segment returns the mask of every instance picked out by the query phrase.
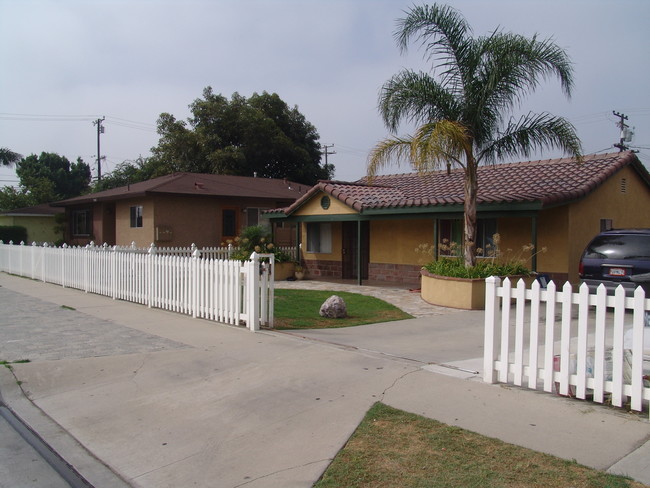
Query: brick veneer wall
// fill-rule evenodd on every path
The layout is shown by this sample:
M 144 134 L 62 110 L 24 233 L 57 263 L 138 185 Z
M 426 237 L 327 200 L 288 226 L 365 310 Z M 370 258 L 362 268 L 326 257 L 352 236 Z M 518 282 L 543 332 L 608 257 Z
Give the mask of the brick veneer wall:
M 314 260 L 305 260 L 303 263 L 307 272 L 307 276 L 327 278 L 327 277 L 332 278 L 340 279 L 342 275 L 342 265 L 340 261 Z
M 397 264 L 369 263 L 369 279 L 385 282 L 408 284 L 419 284 L 420 280 L 420 275 L 421 265 L 401 265 Z

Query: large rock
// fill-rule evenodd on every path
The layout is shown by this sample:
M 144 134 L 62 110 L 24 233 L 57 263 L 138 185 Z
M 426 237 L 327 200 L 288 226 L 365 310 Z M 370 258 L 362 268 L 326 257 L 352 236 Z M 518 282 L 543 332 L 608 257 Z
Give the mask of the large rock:
M 345 303 L 343 299 L 337 295 L 333 295 L 326 300 L 322 305 L 320 309 L 320 316 L 328 318 L 343 318 L 347 317 L 347 308 Z

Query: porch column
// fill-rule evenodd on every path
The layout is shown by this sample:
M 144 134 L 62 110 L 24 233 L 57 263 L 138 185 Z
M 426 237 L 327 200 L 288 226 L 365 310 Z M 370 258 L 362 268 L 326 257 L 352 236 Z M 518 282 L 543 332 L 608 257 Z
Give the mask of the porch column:
M 358 285 L 361 286 L 362 284 L 362 264 L 361 260 L 362 252 L 362 231 L 361 220 L 357 220 L 357 255 L 356 259 L 357 263 L 357 267 Z
M 531 259 L 531 267 L 533 272 L 537 272 L 537 236 L 538 232 L 537 225 L 538 225 L 537 220 L 537 215 L 533 215 L 531 218 L 531 242 L 534 247 L 533 250 L 533 255 Z
M 439 255 L 439 219 L 435 217 L 434 222 L 434 250 L 433 257 L 437 262 Z
M 301 249 L 300 245 L 301 229 L 301 223 L 300 221 L 296 221 L 296 234 L 295 238 L 296 254 L 295 258 L 298 263 L 301 264 Z

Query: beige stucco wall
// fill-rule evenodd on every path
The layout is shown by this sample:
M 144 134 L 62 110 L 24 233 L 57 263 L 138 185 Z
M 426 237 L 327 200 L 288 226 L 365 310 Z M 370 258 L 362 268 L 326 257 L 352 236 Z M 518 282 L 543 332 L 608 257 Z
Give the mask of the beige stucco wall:
M 578 280 L 577 268 L 580 257 L 586 245 L 600 230 L 600 219 L 612 219 L 613 228 L 650 228 L 650 190 L 632 168 L 626 167 L 613 176 L 594 192 L 583 199 L 569 206 L 568 219 L 569 223 L 568 246 L 569 278 L 573 282 Z M 625 182 L 625 192 L 621 191 L 623 178 Z
M 323 192 L 319 192 L 311 198 L 300 208 L 295 213 L 295 215 L 337 215 L 344 214 L 342 215 L 357 214 L 355 210 L 344 204 L 335 198 L 330 196 Z M 328 209 L 323 209 L 321 205 L 321 198 L 324 196 L 328 196 L 330 200 L 330 205 Z
M 410 219 L 408 220 L 387 220 L 370 222 L 370 262 L 379 263 L 421 265 L 431 260 L 431 257 L 414 251 L 419 244 L 429 244 L 433 242 L 434 236 L 434 219 Z
M 54 216 L 0 216 L 0 225 L 5 226 L 21 226 L 27 229 L 28 244 L 34 242 L 40 243 L 45 242 L 54 242 L 62 238 L 61 234 L 54 231 L 56 224 Z

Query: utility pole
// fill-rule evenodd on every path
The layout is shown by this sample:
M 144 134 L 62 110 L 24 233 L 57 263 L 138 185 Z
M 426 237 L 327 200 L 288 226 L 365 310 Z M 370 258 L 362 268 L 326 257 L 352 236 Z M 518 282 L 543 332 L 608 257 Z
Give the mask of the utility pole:
M 621 131 L 620 136 L 620 140 L 618 144 L 614 144 L 613 146 L 619 148 L 619 152 L 625 151 L 630 148 L 624 142 L 631 142 L 633 132 L 629 130 L 629 125 L 625 124 L 625 120 L 628 120 L 628 117 L 624 114 L 613 111 L 613 116 L 620 118 L 620 120 L 617 124 Z
M 100 141 L 100 136 L 104 131 L 104 127 L 101 123 L 105 120 L 105 116 L 100 119 L 98 118 L 97 120 L 93 121 L 93 125 L 97 125 L 97 180 L 101 182 L 101 164 Z
M 334 144 L 329 144 L 331 145 L 324 144 L 326 145 L 323 145 L 324 150 L 323 148 L 322 154 L 324 154 L 325 158 L 325 166 L 327 166 L 328 162 L 328 155 L 332 155 L 337 153 L 335 151 L 329 152 L 327 148 L 334 147 Z

